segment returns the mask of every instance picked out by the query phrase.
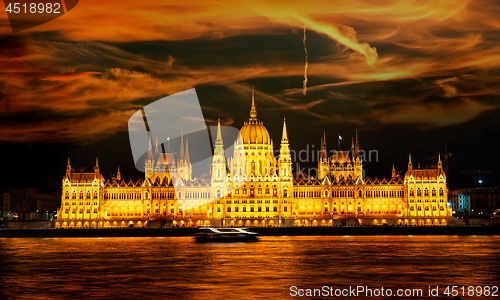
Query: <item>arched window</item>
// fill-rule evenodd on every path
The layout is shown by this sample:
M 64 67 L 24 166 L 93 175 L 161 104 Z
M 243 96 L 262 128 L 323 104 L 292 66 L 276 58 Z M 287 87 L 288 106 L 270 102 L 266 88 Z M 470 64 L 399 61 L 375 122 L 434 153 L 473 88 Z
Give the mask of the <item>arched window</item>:
M 420 189 L 417 189 L 417 196 L 421 196 L 422 194 Z
M 410 194 L 411 197 L 415 196 L 414 195 L 414 191 L 415 190 L 411 189 L 409 194 Z
M 284 189 L 283 193 L 283 197 L 288 197 L 287 189 Z
M 440 188 L 439 192 L 439 196 L 444 196 L 444 192 L 442 188 Z
M 328 198 L 329 196 L 329 191 L 327 190 L 326 189 L 324 194 L 325 198 Z
M 148 200 L 149 198 L 149 194 L 147 191 L 145 194 L 145 199 Z
M 67 190 L 65 193 L 65 199 L 69 199 L 69 193 Z
M 429 196 L 429 192 L 427 188 L 425 188 L 424 192 L 424 196 Z
M 216 197 L 219 198 L 221 197 L 221 191 L 219 188 L 216 193 Z
M 432 190 L 432 196 L 436 196 L 436 191 L 434 187 Z
M 362 198 L 362 190 L 359 190 L 358 193 L 358 197 L 361 198 Z

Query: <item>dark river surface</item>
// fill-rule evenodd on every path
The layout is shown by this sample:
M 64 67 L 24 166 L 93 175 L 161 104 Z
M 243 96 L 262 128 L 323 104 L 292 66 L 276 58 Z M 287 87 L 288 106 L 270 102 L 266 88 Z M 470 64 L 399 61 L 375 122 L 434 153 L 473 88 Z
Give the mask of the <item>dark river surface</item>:
M 90 238 L 0 238 L 0 298 L 33 299 L 202 299 L 249 299 L 260 298 L 277 299 L 302 297 L 291 297 L 291 286 L 299 294 L 298 289 L 320 289 L 324 286 L 339 290 L 365 286 L 372 289 L 390 289 L 394 293 L 399 289 L 423 289 L 423 296 L 428 296 L 428 286 L 439 287 L 439 296 L 433 299 L 454 299 L 443 295 L 446 286 L 465 286 L 465 294 L 468 287 L 500 285 L 500 236 L 308 236 L 290 237 L 262 237 L 258 243 L 206 244 L 197 244 L 192 237 Z M 368 297 L 364 294 L 352 295 L 345 297 L 333 297 L 339 299 L 348 298 L 381 299 L 389 297 Z M 490 299 L 500 299 L 500 292 L 496 292 L 498 296 Z M 418 297 L 411 296 L 404 299 L 413 299 Z M 471 299 L 466 295 L 461 299 Z M 392 299 L 400 298 L 393 294 Z

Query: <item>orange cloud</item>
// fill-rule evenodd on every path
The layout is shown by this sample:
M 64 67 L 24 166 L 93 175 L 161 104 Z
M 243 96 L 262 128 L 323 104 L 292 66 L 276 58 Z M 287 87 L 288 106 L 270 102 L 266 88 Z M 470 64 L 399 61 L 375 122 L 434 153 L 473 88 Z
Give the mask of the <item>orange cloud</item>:
M 111 123 L 89 129 L 97 138 L 122 129 L 114 120 L 124 121 L 123 116 L 139 108 L 138 100 L 164 96 L 200 85 L 225 84 L 237 95 L 248 95 L 248 85 L 239 83 L 251 79 L 296 77 L 300 84 L 304 71 L 302 47 L 297 53 L 300 61 L 286 61 L 277 55 L 258 63 L 246 63 L 246 57 L 219 65 L 213 64 L 193 66 L 170 52 L 160 56 L 134 53 L 120 48 L 123 43 L 154 41 L 178 42 L 187 40 L 204 41 L 224 41 L 230 37 L 289 34 L 307 27 L 308 41 L 308 98 L 301 98 L 301 86 L 288 85 L 275 95 L 258 91 L 260 99 L 272 106 L 290 110 L 300 110 L 325 122 L 345 121 L 349 122 L 418 123 L 433 127 L 466 122 L 497 106 L 474 99 L 477 95 L 499 96 L 498 79 L 487 72 L 497 72 L 500 67 L 500 15 L 499 4 L 492 1 L 470 1 L 392 0 L 370 1 L 342 0 L 333 2 L 267 1 L 216 2 L 190 1 L 181 3 L 170 1 L 159 3 L 153 0 L 135 1 L 103 1 L 89 0 L 80 2 L 74 10 L 60 18 L 16 35 L 22 44 L 1 48 L 0 53 L 1 117 L 40 111 L 73 116 L 85 129 L 100 114 L 101 120 Z M 389 97 L 373 95 L 362 104 L 373 109 L 369 113 L 347 116 L 332 114 L 322 108 L 329 102 L 340 98 L 356 100 L 357 94 L 346 95 L 337 91 L 350 85 L 360 89 L 371 83 L 395 82 L 410 79 L 432 83 L 424 87 L 445 98 L 457 98 L 457 105 L 450 108 L 444 104 L 427 104 L 407 90 L 408 97 Z M 0 140 L 22 140 L 23 131 L 31 140 L 90 138 L 85 132 L 73 135 L 57 129 L 57 121 L 27 124 L 0 134 Z M 12 36 L 8 27 L 6 13 L 0 13 L 0 35 Z M 56 31 L 60 36 L 45 41 L 33 36 Z M 233 49 L 220 43 L 220 57 Z M 319 94 L 326 90 L 330 93 L 329 101 Z M 381 103 L 392 107 L 380 109 Z M 463 73 L 476 75 L 464 78 Z M 302 32 L 296 40 L 301 43 Z M 111 117 L 115 113 L 122 117 Z

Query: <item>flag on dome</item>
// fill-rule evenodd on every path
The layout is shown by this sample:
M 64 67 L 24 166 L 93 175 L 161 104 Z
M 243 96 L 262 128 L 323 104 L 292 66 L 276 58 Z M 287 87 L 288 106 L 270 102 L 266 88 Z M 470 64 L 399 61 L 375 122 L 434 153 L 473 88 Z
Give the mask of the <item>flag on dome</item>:
M 340 134 L 338 136 L 339 140 L 342 140 L 342 138 Z

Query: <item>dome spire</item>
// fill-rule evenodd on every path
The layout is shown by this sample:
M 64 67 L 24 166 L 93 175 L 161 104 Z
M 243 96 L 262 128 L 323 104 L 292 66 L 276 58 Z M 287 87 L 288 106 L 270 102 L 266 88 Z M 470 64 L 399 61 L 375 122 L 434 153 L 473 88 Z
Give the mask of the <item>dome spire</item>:
M 250 118 L 252 119 L 256 119 L 257 117 L 257 112 L 255 106 L 254 88 L 255 87 L 252 87 L 252 102 L 250 114 Z

